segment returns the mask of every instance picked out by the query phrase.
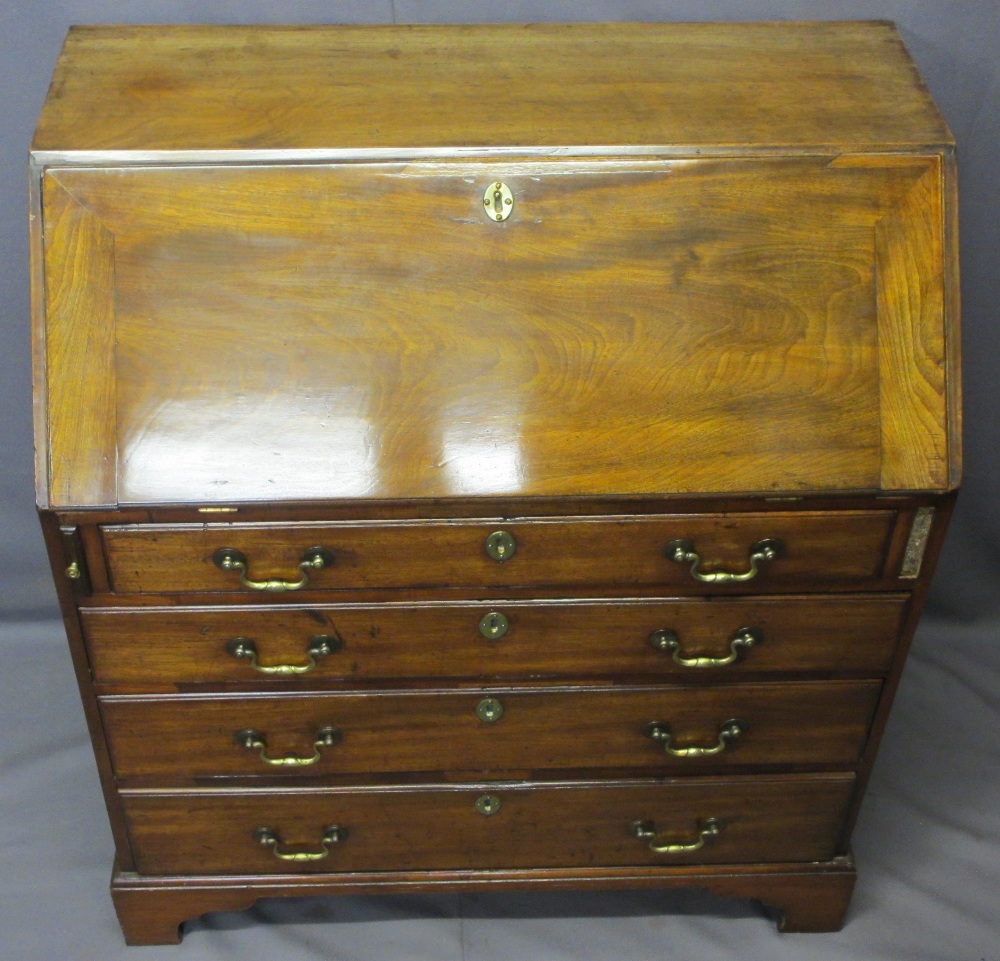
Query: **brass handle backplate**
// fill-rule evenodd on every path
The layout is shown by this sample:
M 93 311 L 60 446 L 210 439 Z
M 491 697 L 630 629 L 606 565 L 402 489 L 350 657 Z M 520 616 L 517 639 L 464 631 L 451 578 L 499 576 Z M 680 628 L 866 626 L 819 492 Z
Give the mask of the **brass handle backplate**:
M 273 855 L 280 860 L 290 862 L 312 862 L 322 860 L 330 854 L 330 845 L 341 843 L 347 838 L 348 833 L 346 829 L 337 825 L 332 825 L 325 830 L 321 838 L 319 851 L 293 851 L 283 850 L 284 845 L 276 831 L 270 828 L 264 827 L 257 828 L 253 832 L 254 839 L 263 847 L 270 848 Z
M 724 820 L 712 817 L 698 820 L 698 835 L 695 841 L 684 843 L 658 843 L 655 822 L 649 821 L 636 821 L 631 824 L 629 831 L 632 836 L 644 840 L 648 840 L 648 846 L 651 851 L 662 854 L 683 854 L 695 852 L 703 848 L 706 842 L 719 836 L 725 826 Z
M 718 737 L 715 744 L 707 746 L 694 745 L 686 747 L 673 747 L 673 735 L 669 726 L 661 722 L 652 722 L 646 725 L 644 732 L 646 736 L 663 745 L 665 751 L 672 756 L 681 758 L 713 756 L 725 751 L 730 742 L 736 741 L 747 729 L 746 723 L 737 719 L 730 719 L 720 725 Z
M 751 546 L 749 557 L 749 568 L 742 572 L 716 571 L 705 571 L 701 569 L 702 558 L 696 551 L 692 541 L 682 538 L 670 542 L 664 550 L 668 559 L 680 564 L 689 564 L 691 576 L 700 582 L 716 584 L 741 583 L 754 579 L 759 574 L 759 565 L 765 561 L 770 561 L 780 557 L 784 551 L 784 545 L 780 540 L 771 538 L 758 541 Z
M 323 748 L 331 748 L 340 742 L 343 737 L 341 730 L 328 725 L 318 730 L 315 737 L 313 754 L 309 756 L 288 755 L 276 757 L 268 755 L 265 735 L 254 729 L 245 729 L 235 733 L 234 742 L 248 750 L 257 750 L 261 759 L 268 765 L 286 767 L 302 767 L 314 764 L 320 760 Z
M 285 664 L 263 665 L 258 662 L 258 654 L 255 642 L 247 638 L 239 637 L 231 639 L 227 644 L 228 653 L 236 659 L 248 660 L 253 670 L 266 675 L 284 677 L 304 674 L 313 671 L 318 665 L 318 659 L 328 656 L 341 647 L 341 641 L 328 635 L 317 635 L 310 639 L 306 652 L 308 660 L 305 664 Z
M 513 195 L 509 187 L 504 182 L 493 182 L 486 189 L 483 199 L 484 210 L 488 218 L 494 221 L 503 221 L 507 219 L 512 211 L 514 203 Z
M 730 655 L 721 657 L 692 657 L 684 655 L 681 650 L 681 642 L 676 632 L 668 629 L 656 631 L 649 638 L 650 644 L 658 650 L 671 654 L 674 661 L 683 668 L 714 668 L 726 666 L 741 660 L 745 651 L 762 641 L 760 633 L 752 628 L 744 627 L 735 632 L 729 640 Z
M 310 572 L 319 570 L 332 565 L 334 561 L 333 553 L 322 547 L 312 547 L 305 551 L 298 566 L 301 572 L 299 579 L 294 581 L 279 579 L 255 580 L 248 577 L 249 562 L 244 552 L 231 548 L 219 548 L 212 556 L 213 563 L 223 572 L 237 572 L 240 584 L 248 589 L 269 592 L 283 592 L 300 590 L 308 584 Z

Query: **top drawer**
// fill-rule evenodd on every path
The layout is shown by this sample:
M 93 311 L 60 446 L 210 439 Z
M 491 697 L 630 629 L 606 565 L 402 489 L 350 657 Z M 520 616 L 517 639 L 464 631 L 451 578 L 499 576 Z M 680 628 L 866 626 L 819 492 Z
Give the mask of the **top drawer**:
M 671 593 L 744 592 L 870 588 L 883 579 L 897 518 L 895 510 L 871 511 L 674 515 L 535 519 L 504 522 L 494 520 L 353 522 L 284 524 L 114 525 L 102 527 L 111 590 L 118 593 L 225 592 L 277 594 L 305 590 L 347 590 L 393 588 L 660 588 Z

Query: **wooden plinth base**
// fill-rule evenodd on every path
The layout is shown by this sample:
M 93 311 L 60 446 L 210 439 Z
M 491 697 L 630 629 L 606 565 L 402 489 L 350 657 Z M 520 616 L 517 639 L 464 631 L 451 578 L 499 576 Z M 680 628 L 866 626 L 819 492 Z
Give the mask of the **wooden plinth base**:
M 541 889 L 628 888 L 700 888 L 721 896 L 754 899 L 780 911 L 779 929 L 786 932 L 831 932 L 842 928 L 857 874 L 851 858 L 840 858 L 830 862 L 807 864 L 751 865 L 678 868 L 627 868 L 495 871 L 431 872 L 294 876 L 187 877 L 145 877 L 115 869 L 110 892 L 128 945 L 179 944 L 181 924 L 206 912 L 244 910 L 266 897 L 442 891 L 482 891 L 503 888 Z

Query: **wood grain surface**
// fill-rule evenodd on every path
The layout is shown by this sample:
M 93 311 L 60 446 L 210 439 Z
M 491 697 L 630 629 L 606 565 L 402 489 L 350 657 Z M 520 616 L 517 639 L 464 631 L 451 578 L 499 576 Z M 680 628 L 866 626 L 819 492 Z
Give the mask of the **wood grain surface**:
M 622 867 L 601 866 L 568 868 L 421 871 L 360 871 L 319 874 L 193 875 L 141 875 L 116 868 L 112 880 L 112 898 L 128 945 L 178 944 L 181 923 L 209 911 L 239 911 L 248 909 L 260 898 L 344 895 L 377 893 L 398 894 L 441 891 L 494 892 L 503 889 L 522 891 L 568 889 L 700 889 L 724 897 L 757 899 L 777 910 L 779 930 L 789 932 L 834 932 L 843 927 L 857 874 L 852 858 L 839 856 L 831 860 L 807 862 L 761 862 L 736 865 L 654 865 Z
M 114 377 L 116 329 L 115 286 L 115 244 L 113 235 L 83 206 L 56 184 L 50 182 L 44 194 L 44 285 L 45 316 L 39 319 L 45 330 L 36 332 L 44 344 L 44 370 L 36 372 L 36 379 L 45 381 L 47 436 L 42 450 L 47 469 L 38 486 L 41 504 L 66 504 L 115 505 L 118 499 L 117 426 L 117 385 Z
M 685 773 L 751 765 L 845 766 L 857 762 L 881 685 L 878 681 L 828 681 L 824 682 L 657 688 L 471 688 L 464 690 L 245 695 L 108 696 L 100 700 L 116 772 L 119 777 L 204 778 L 239 775 L 320 777 L 324 774 L 418 772 L 471 773 L 558 769 L 635 768 Z M 268 756 L 312 757 L 317 731 L 330 725 L 342 732 L 342 742 L 321 751 L 321 759 L 308 767 L 274 766 L 234 740 L 235 733 L 251 728 L 265 736 Z M 716 745 L 721 726 L 732 718 L 746 722 L 747 730 L 719 755 L 675 758 L 643 731 L 650 722 L 668 724 L 676 747 Z M 499 700 L 504 710 L 498 721 L 486 722 L 477 717 L 476 708 L 485 697 Z
M 784 150 L 820 144 L 885 145 L 942 143 L 952 140 L 891 23 L 569 24 L 417 26 L 237 27 L 228 26 L 78 27 L 69 34 L 34 140 L 35 151 L 315 150 L 444 147 L 615 145 L 780 145 Z
M 247 556 L 250 578 L 277 578 L 293 581 L 300 577 L 299 563 L 306 550 L 319 545 L 333 554 L 333 564 L 310 574 L 309 589 L 328 590 L 447 587 L 590 586 L 596 589 L 660 584 L 665 592 L 777 592 L 810 585 L 843 589 L 880 580 L 896 517 L 896 511 L 868 511 L 674 515 L 655 517 L 559 518 L 506 522 L 489 521 L 262 524 L 142 525 L 105 526 L 103 536 L 113 590 L 118 593 L 199 592 L 258 593 L 243 587 L 236 573 L 219 569 L 212 560 L 219 548 L 235 548 Z M 689 565 L 667 559 L 665 547 L 676 538 L 690 539 L 706 571 L 748 572 L 752 545 L 766 538 L 782 541 L 782 556 L 761 563 L 752 581 L 730 584 L 705 584 L 693 577 Z M 492 559 L 485 550 L 486 538 L 500 529 L 515 539 L 515 551 L 506 562 Z
M 908 222 L 925 209 L 932 218 L 941 198 L 911 196 L 930 159 L 832 163 L 829 158 L 646 161 L 608 158 L 600 161 L 451 162 L 314 166 L 56 170 L 45 178 L 53 191 L 68 191 L 115 243 L 82 252 L 115 279 L 114 355 L 71 400 L 94 450 L 115 468 L 118 503 L 168 503 L 304 499 L 594 495 L 936 488 L 944 485 L 946 391 L 943 376 L 924 373 L 942 336 L 940 257 L 924 244 L 892 256 L 875 289 L 875 224 L 891 216 Z M 484 216 L 483 188 L 501 178 L 515 193 L 514 213 L 500 225 Z M 897 424 L 917 383 L 925 409 L 919 446 Z M 53 429 L 50 444 L 71 470 L 90 471 L 85 457 L 74 463 L 74 440 Z M 69 387 L 64 357 L 49 355 L 49 378 Z M 918 319 L 909 314 L 912 288 L 926 290 Z M 929 341 L 925 358 L 901 349 L 915 338 Z M 77 503 L 103 502 L 79 479 Z M 53 220 L 49 259 L 60 256 L 59 223 Z M 98 401 L 116 397 L 114 418 Z
M 819 861 L 833 856 L 836 826 L 849 797 L 853 780 L 849 775 L 675 781 L 658 785 L 647 782 L 563 784 L 555 787 L 498 784 L 467 788 L 314 791 L 297 793 L 271 791 L 126 794 L 125 799 L 131 836 L 142 853 L 139 868 L 143 874 L 234 872 L 258 874 L 423 869 L 621 865 L 734 864 L 766 860 Z M 281 861 L 254 840 L 252 831 L 261 826 L 273 828 L 292 850 L 317 850 L 320 836 L 333 823 L 347 828 L 348 836 L 321 862 L 292 864 Z M 726 821 L 720 836 L 694 854 L 655 854 L 647 842 L 630 836 L 629 827 L 636 820 L 654 821 L 662 843 L 685 843 L 697 836 L 697 822 L 708 816 Z M 501 799 L 498 813 L 484 817 L 473 804 L 485 792 Z
M 904 201 L 878 223 L 876 230 L 876 254 L 879 267 L 877 286 L 880 356 L 879 380 L 883 452 L 881 485 L 886 488 L 946 486 L 949 480 L 946 390 L 946 325 L 942 324 L 945 306 L 942 204 L 942 171 L 936 164 L 921 177 Z
M 469 603 L 386 602 L 382 604 L 204 608 L 88 609 L 81 612 L 94 677 L 99 683 L 159 684 L 290 682 L 256 672 L 247 660 L 232 657 L 226 645 L 240 636 L 254 642 L 261 665 L 307 665 L 310 640 L 318 635 L 331 636 L 339 647 L 309 672 L 289 681 L 301 687 L 332 679 L 424 678 L 651 675 L 692 681 L 782 671 L 883 673 L 890 664 L 906 600 L 905 595 L 713 600 L 529 602 L 504 600 Z M 678 633 L 683 658 L 723 658 L 730 654 L 730 638 L 747 626 L 760 638 L 737 662 L 718 668 L 684 667 L 649 642 L 653 632 L 668 629 Z M 479 632 L 480 621 L 496 611 L 508 620 L 508 633 L 493 641 Z

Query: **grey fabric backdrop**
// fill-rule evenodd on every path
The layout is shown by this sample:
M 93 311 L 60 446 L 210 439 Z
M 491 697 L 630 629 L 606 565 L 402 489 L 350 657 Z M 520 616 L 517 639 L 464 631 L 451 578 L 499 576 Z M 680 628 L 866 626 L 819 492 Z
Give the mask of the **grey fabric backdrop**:
M 477 0 L 0 0 L 0 321 L 3 333 L 0 386 L 0 569 L 0 816 L 14 842 L 0 845 L 0 890 L 20 892 L 0 931 L 0 958 L 108 957 L 119 946 L 104 885 L 110 846 L 55 605 L 33 508 L 27 256 L 26 158 L 30 137 L 64 33 L 71 23 L 404 22 L 570 20 L 894 19 L 959 143 L 966 414 L 966 481 L 929 604 L 932 617 L 920 633 L 890 730 L 857 841 L 872 840 L 875 860 L 903 851 L 915 874 L 897 891 L 888 868 L 883 896 L 899 895 L 893 923 L 918 927 L 891 933 L 853 924 L 853 941 L 785 939 L 780 950 L 756 927 L 757 949 L 747 939 L 747 910 L 709 904 L 717 917 L 676 931 L 681 940 L 663 954 L 691 957 L 798 957 L 999 959 L 997 748 L 974 749 L 981 729 L 997 730 L 1000 671 L 993 635 L 1000 607 L 997 497 L 1000 475 L 995 392 L 999 334 L 993 308 L 1000 256 L 996 227 L 1000 218 L 1000 2 L 996 0 L 676 0 L 563 0 L 493 3 Z M 234 956 L 452 957 L 452 951 L 419 940 L 438 923 L 497 914 L 521 922 L 512 941 L 481 924 L 480 942 L 461 937 L 461 957 L 491 958 L 502 942 L 504 957 L 602 957 L 616 954 L 647 957 L 641 935 L 657 917 L 656 897 L 506 898 L 484 908 L 479 898 L 364 901 L 329 915 L 356 922 L 347 941 L 320 942 L 308 928 L 312 908 L 292 910 L 291 940 L 255 942 L 238 921 L 201 924 L 217 937 L 175 957 Z M 933 770 L 929 839 L 924 854 L 939 867 L 925 876 L 904 831 L 898 848 L 881 854 L 875 828 L 893 837 L 893 806 L 879 814 L 879 791 L 914 790 L 913 805 L 924 805 L 920 785 Z M 568 920 L 583 912 L 604 917 L 609 948 L 591 936 L 559 942 Z M 343 944 L 343 954 L 311 953 L 314 943 Z M 61 903 L 65 925 L 44 920 L 55 903 Z M 947 806 L 965 801 L 964 813 L 949 824 Z M 954 861 L 954 830 L 968 859 Z M 958 885 L 950 901 L 930 888 Z M 689 901 L 674 898 L 671 911 L 683 916 Z M 954 752 L 951 738 L 966 737 L 969 746 Z M 34 865 L 42 837 L 47 865 Z M 939 915 L 917 919 L 916 904 Z M 746 923 L 715 923 L 728 914 Z M 431 918 L 430 929 L 406 923 Z M 971 897 L 968 911 L 955 907 Z

